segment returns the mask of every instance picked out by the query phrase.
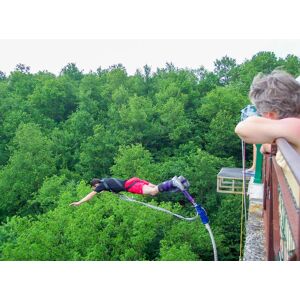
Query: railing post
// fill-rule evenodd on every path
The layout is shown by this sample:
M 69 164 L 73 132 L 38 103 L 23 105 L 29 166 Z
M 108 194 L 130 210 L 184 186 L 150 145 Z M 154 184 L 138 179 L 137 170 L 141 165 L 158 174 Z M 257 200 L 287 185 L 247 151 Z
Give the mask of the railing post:
M 271 172 L 272 164 L 271 159 L 271 155 L 266 155 L 265 160 L 265 173 L 266 177 L 264 179 L 264 189 L 265 189 L 263 202 L 264 200 L 264 217 L 265 231 L 266 253 L 266 260 L 272 260 L 274 259 L 273 250 L 273 244 L 272 223 L 273 223 L 272 216 L 273 211 L 272 206 L 272 189 Z
M 278 255 L 280 251 L 280 238 L 279 209 L 279 200 L 278 185 L 278 181 L 276 173 L 274 169 L 274 163 L 276 163 L 275 157 L 274 155 L 271 164 L 272 162 L 272 167 L 273 171 L 271 175 L 272 185 L 272 210 L 273 208 L 272 214 L 273 222 L 272 226 L 273 244 L 274 258 L 275 260 L 279 260 L 279 256 Z
M 265 188 L 264 197 L 264 220 L 265 226 L 266 248 L 266 260 L 275 260 L 274 243 L 274 226 L 273 228 L 274 220 L 274 204 L 273 200 L 274 196 L 274 191 L 276 197 L 277 182 L 273 180 L 273 167 L 272 158 L 275 154 L 276 156 L 277 148 L 276 144 L 272 144 L 271 150 L 270 154 L 265 156 L 265 167 L 264 190 Z

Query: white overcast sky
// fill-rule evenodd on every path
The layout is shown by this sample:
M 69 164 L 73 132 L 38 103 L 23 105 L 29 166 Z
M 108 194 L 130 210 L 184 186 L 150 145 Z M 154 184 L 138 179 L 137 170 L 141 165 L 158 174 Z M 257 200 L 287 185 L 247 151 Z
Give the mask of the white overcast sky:
M 299 1 L 291 0 L 279 1 L 243 0 L 245 1 L 229 0 L 225 1 L 213 0 L 207 2 L 196 0 L 154 0 L 150 1 L 140 0 L 114 0 L 106 1 L 96 0 L 74 1 L 66 0 L 39 1 L 35 0 L 11 0 L 1 4 L 0 17 L 0 70 L 8 74 L 20 63 L 30 66 L 32 72 L 47 70 L 56 74 L 68 63 L 73 62 L 84 72 L 95 71 L 99 66 L 106 68 L 114 64 L 122 63 L 130 75 L 146 64 L 151 66 L 153 71 L 169 62 L 180 68 L 196 68 L 202 65 L 212 71 L 214 61 L 226 55 L 236 59 L 239 64 L 260 51 L 272 51 L 279 57 L 284 57 L 288 54 L 300 55 L 300 38 L 298 21 L 299 11 Z
M 300 39 L 285 40 L 259 39 L 146 39 L 116 39 L 112 40 L 104 39 L 77 39 L 73 40 L 67 39 L 45 39 L 41 40 L 20 39 L 16 40 L 0 40 L 1 57 L 0 60 L 0 70 L 8 74 L 12 71 L 18 63 L 22 63 L 31 67 L 32 72 L 47 70 L 56 74 L 68 63 L 74 62 L 78 67 L 85 72 L 94 71 L 99 67 L 106 68 L 114 64 L 122 63 L 126 68 L 128 74 L 134 74 L 136 70 L 147 64 L 155 71 L 157 67 L 161 67 L 165 66 L 166 62 L 172 62 L 176 67 L 185 68 L 197 68 L 202 65 L 207 69 L 212 70 L 214 61 L 221 58 L 226 55 L 236 59 L 238 63 L 242 63 L 245 59 L 249 59 L 256 53 L 260 51 L 272 51 L 279 57 L 285 57 L 289 54 L 300 56 Z

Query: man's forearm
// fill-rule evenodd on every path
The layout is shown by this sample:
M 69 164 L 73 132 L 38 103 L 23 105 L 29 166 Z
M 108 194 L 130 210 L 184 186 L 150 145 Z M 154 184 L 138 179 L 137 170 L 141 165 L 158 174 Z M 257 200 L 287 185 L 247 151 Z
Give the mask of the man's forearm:
M 79 201 L 77 202 L 80 204 L 81 204 L 90 200 L 91 200 L 96 193 L 97 192 L 92 192 L 90 193 Z
M 241 139 L 248 143 L 256 144 L 271 143 L 276 137 L 277 130 L 276 129 L 278 126 L 278 121 L 268 119 L 261 117 L 249 117 L 249 118 L 241 122 L 237 125 L 235 129 L 235 133 L 240 136 Z

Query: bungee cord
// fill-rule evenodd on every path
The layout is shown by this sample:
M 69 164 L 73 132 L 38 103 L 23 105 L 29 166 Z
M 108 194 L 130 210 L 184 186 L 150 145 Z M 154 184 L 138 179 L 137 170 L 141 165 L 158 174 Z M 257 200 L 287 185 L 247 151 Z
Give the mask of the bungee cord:
M 161 211 L 168 214 L 173 215 L 173 216 L 182 220 L 189 221 L 193 221 L 197 219 L 198 215 L 197 213 L 196 216 L 192 217 L 185 217 L 181 215 L 174 213 L 168 210 L 161 207 L 156 206 L 143 202 L 136 200 L 127 196 L 123 194 L 119 194 L 118 197 L 123 200 L 130 202 L 133 202 L 150 208 L 156 210 Z
M 186 221 L 194 221 L 198 218 L 198 214 L 201 220 L 201 221 L 207 230 L 209 234 L 211 240 L 213 251 L 214 257 L 214 261 L 218 261 L 217 249 L 213 234 L 209 224 L 209 220 L 205 210 L 203 210 L 205 209 L 198 204 L 197 204 L 190 194 L 183 188 L 181 191 L 185 197 L 189 200 L 195 209 L 197 213 L 195 217 L 191 217 L 191 218 L 180 215 L 172 212 L 166 209 L 143 202 L 134 199 L 123 194 L 118 194 L 117 196 L 122 200 L 129 202 L 133 202 L 147 207 L 156 210 L 169 214 L 179 219 Z

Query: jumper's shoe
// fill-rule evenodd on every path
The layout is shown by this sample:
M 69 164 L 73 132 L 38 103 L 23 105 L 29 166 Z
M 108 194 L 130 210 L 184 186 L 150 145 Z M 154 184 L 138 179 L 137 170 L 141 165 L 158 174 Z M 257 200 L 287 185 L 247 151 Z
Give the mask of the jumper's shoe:
M 182 176 L 176 177 L 178 176 L 174 176 L 171 180 L 166 181 L 158 185 L 158 188 L 160 192 L 167 192 L 165 191 L 172 192 L 177 192 L 181 191 L 186 190 L 188 189 L 190 185 L 186 178 L 185 178 Z
M 177 176 L 174 176 L 171 181 L 172 181 L 173 187 L 177 188 L 180 192 L 181 191 L 185 190 L 185 186 L 183 184 Z
M 188 180 L 184 177 L 180 175 L 178 178 L 186 190 L 188 190 L 190 186 L 190 184 Z

